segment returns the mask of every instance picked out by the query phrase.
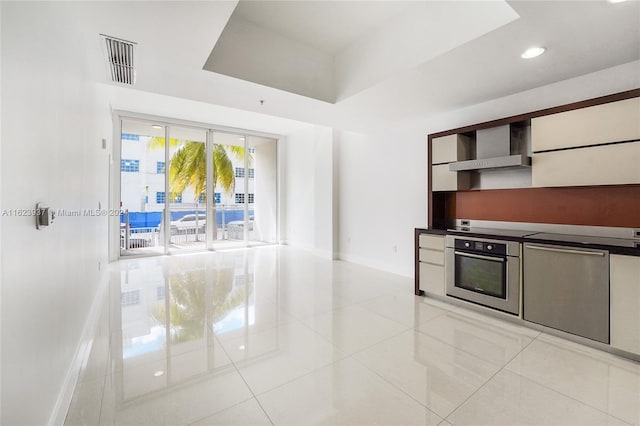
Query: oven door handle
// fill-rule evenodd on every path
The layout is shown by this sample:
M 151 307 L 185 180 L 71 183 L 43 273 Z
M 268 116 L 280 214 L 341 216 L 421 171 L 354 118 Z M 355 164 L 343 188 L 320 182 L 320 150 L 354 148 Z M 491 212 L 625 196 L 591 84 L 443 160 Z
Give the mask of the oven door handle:
M 497 262 L 505 262 L 505 259 L 501 257 L 492 257 L 479 255 L 456 251 L 454 251 L 454 254 L 457 255 L 478 259 Z

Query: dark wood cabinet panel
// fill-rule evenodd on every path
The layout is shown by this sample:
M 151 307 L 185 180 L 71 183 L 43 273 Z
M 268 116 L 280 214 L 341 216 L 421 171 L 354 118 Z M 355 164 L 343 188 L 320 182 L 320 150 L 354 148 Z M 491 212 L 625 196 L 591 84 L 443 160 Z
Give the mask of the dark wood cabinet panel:
M 446 194 L 444 205 L 450 207 L 443 212 L 440 208 L 437 212 L 444 215 L 449 221 L 457 218 L 482 220 L 539 223 L 545 223 L 640 228 L 640 185 L 617 185 L 613 186 L 545 188 L 535 188 L 504 190 L 466 191 Z

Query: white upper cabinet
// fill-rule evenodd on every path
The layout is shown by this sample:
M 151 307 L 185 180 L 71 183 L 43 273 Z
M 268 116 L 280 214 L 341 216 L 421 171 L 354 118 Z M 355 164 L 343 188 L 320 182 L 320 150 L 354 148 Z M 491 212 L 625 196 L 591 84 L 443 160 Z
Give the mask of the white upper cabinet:
M 432 156 L 431 160 L 432 168 L 432 191 L 453 191 L 469 189 L 470 181 L 470 177 L 468 172 L 457 172 L 449 170 L 449 163 L 459 161 L 463 161 L 469 159 L 470 153 L 470 138 L 459 133 L 432 139 Z
M 449 164 L 432 165 L 432 191 L 452 191 L 465 190 L 470 188 L 470 176 L 469 172 L 461 172 L 449 171 Z
M 534 153 L 532 160 L 532 187 L 538 187 L 605 185 L 640 184 L 640 141 L 610 145 L 589 147 L 551 152 Z
M 432 153 L 431 164 L 439 164 L 465 160 L 469 159 L 469 149 L 470 141 L 468 137 L 460 134 L 453 134 L 446 136 L 432 139 Z
M 531 128 L 532 148 L 533 152 L 594 145 L 603 143 L 636 140 L 640 139 L 640 97 L 628 99 L 535 118 L 531 119 Z

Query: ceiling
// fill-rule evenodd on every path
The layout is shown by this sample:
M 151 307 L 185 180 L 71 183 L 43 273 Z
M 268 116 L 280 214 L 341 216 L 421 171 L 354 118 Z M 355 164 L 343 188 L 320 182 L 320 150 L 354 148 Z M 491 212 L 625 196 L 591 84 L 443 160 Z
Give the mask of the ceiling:
M 243 19 L 272 32 L 278 33 L 286 38 L 298 41 L 328 54 L 335 54 L 362 36 L 404 11 L 410 6 L 415 5 L 414 1 L 268 1 L 252 1 L 240 0 L 233 13 L 232 19 Z
M 503 1 L 417 1 L 411 2 L 373 1 L 254 1 L 240 0 L 230 19 L 205 64 L 204 69 L 331 103 L 335 103 L 361 92 L 402 71 L 416 67 L 450 50 L 469 42 L 518 18 L 513 9 Z
M 301 0 L 286 2 L 245 2 L 225 1 L 182 2 L 72 2 L 74 24 L 83 23 L 88 34 L 96 33 L 91 63 L 96 80 L 109 84 L 98 35 L 102 33 L 138 42 L 136 90 L 224 106 L 307 122 L 354 130 L 413 117 L 425 117 L 483 102 L 640 59 L 640 1 L 631 1 L 615 4 L 604 1 L 553 1 L 393 2 L 389 1 L 323 2 Z M 205 69 L 225 37 L 224 33 L 235 26 L 235 41 L 229 45 L 237 49 L 235 68 L 246 67 L 253 79 Z M 305 77 L 300 71 L 326 73 L 334 96 L 328 100 L 287 89 L 287 79 L 303 86 Z M 267 60 L 256 62 L 240 54 L 254 41 L 256 33 L 276 42 L 254 53 L 263 57 L 275 56 L 286 65 L 283 70 Z M 544 45 L 548 51 L 532 61 L 519 58 L 522 51 L 532 45 Z M 414 25 L 427 17 L 432 24 L 421 28 Z M 376 57 L 377 47 L 386 54 Z M 429 28 L 438 28 L 437 33 L 427 33 Z M 268 76 L 261 82 L 253 76 Z M 376 66 L 360 67 L 359 62 Z M 326 88 L 320 87 L 318 93 L 327 92 Z M 331 20 L 332 25 L 320 24 Z

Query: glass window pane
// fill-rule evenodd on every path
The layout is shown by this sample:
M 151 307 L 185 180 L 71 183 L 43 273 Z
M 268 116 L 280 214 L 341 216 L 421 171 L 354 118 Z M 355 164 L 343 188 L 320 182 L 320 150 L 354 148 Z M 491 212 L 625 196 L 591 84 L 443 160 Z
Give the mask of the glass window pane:
M 120 122 L 122 126 L 120 147 L 121 153 L 121 176 L 120 199 L 123 212 L 120 219 L 120 241 L 121 255 L 130 255 L 158 254 L 163 252 L 163 242 L 160 237 L 159 231 L 163 213 L 165 195 L 164 174 L 158 174 L 158 164 L 164 161 L 164 148 L 165 144 L 164 133 L 164 127 L 158 128 L 152 127 L 152 122 L 124 119 Z

